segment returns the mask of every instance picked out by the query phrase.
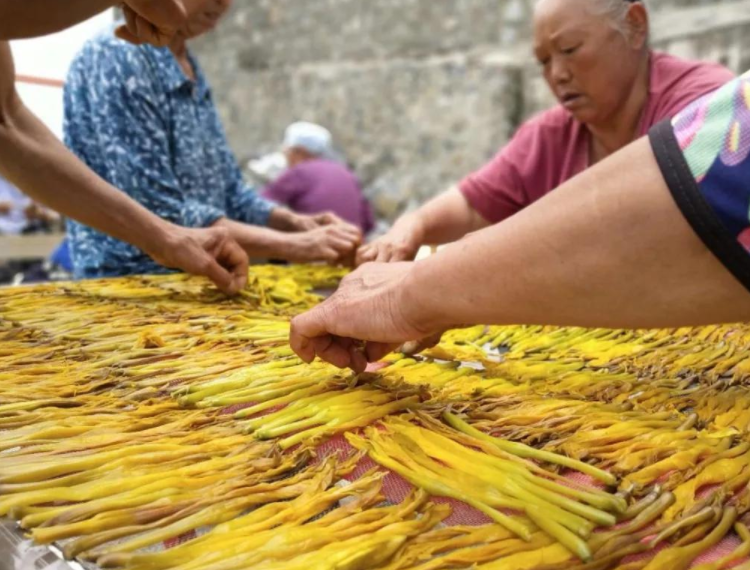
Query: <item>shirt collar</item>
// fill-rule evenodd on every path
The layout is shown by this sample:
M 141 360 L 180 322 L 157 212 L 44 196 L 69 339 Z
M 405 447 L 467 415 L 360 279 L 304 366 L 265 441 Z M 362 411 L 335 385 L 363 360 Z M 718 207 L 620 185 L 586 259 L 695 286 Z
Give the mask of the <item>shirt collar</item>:
M 172 93 L 185 89 L 193 91 L 194 96 L 203 99 L 209 92 L 209 88 L 202 71 L 192 53 L 188 52 L 188 55 L 195 71 L 196 77 L 195 82 L 186 76 L 173 53 L 166 47 L 144 46 L 150 53 L 156 65 L 156 68 L 163 81 L 167 92 Z

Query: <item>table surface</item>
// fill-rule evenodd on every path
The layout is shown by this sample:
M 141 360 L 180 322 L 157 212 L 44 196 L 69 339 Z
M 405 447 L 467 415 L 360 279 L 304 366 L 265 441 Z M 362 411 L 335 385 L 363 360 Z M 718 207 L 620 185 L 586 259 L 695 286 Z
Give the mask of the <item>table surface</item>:
M 50 234 L 36 234 L 16 236 L 0 236 L 0 262 L 16 260 L 27 260 L 44 259 L 48 258 L 63 240 L 65 234 L 59 233 L 54 233 Z

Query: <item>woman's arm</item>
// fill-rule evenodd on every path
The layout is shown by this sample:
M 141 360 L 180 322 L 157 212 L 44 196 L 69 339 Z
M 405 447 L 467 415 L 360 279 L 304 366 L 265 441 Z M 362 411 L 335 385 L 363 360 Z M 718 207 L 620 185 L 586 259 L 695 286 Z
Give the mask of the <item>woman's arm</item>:
M 394 345 L 461 324 L 549 324 L 606 327 L 655 327 L 730 322 L 750 319 L 750 294 L 702 243 L 678 208 L 665 183 L 648 140 L 642 139 L 565 184 L 559 189 L 504 222 L 469 237 L 422 262 L 392 265 L 368 264 L 347 278 L 339 291 L 319 307 L 293 320 L 291 345 L 308 362 L 317 355 L 340 366 L 351 366 L 361 371 L 366 361 L 349 339 L 368 341 L 367 354 L 369 361 L 379 358 Z
M 296 263 L 325 262 L 331 264 L 342 263 L 357 247 L 360 237 L 359 231 L 347 225 L 339 224 L 324 225 L 307 231 L 285 232 L 263 227 L 241 223 L 224 218 L 216 222 L 216 226 L 226 228 L 230 234 L 243 248 L 250 259 L 281 259 Z
M 458 189 L 454 187 L 433 199 L 416 211 L 401 217 L 387 234 L 360 249 L 357 258 L 357 265 L 369 262 L 392 262 L 413 260 L 422 245 L 440 245 L 460 239 L 468 233 L 482 229 L 489 225 L 469 203 Z
M 115 0 L 69 0 L 65 1 L 55 0 L 0 0 L 0 38 L 5 40 L 26 38 L 44 35 L 62 30 L 85 20 L 115 5 Z
M 750 318 L 750 294 L 703 244 L 680 211 L 666 185 L 648 140 L 644 138 L 560 188 L 535 205 L 494 228 L 470 237 L 414 268 L 408 290 L 414 293 L 429 283 L 434 295 L 420 297 L 419 321 L 431 328 L 472 322 L 549 324 L 612 327 L 663 327 L 739 321 Z M 445 268 L 452 267 L 455 276 L 449 279 Z
M 60 31 L 83 21 L 117 4 L 117 0 L 0 0 L 0 39 L 7 40 L 35 37 Z M 179 27 L 185 22 L 186 12 L 182 0 L 125 0 L 124 7 L 127 23 L 119 33 L 123 38 L 136 43 L 146 42 L 164 46 Z
M 0 173 L 9 181 L 35 200 L 67 216 L 135 245 L 166 266 L 208 276 L 226 291 L 233 292 L 245 285 L 247 258 L 225 229 L 187 230 L 165 222 L 108 184 L 85 166 L 57 140 L 53 134 L 24 106 L 14 88 L 14 68 L 9 45 L 0 41 Z

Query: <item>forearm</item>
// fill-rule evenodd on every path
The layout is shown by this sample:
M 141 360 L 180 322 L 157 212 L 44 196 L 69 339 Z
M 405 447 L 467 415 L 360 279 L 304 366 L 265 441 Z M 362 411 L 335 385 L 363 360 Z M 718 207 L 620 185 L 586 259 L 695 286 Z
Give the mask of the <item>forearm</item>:
M 268 219 L 268 228 L 284 232 L 290 232 L 303 231 L 310 228 L 299 227 L 298 222 L 298 216 L 283 206 L 276 206 L 271 212 Z
M 398 221 L 394 229 L 399 228 L 409 228 L 418 236 L 421 243 L 429 245 L 439 245 L 455 241 L 474 231 L 487 227 L 488 223 L 470 206 L 458 188 L 454 187 L 430 201 L 414 213 L 408 214 Z
M 232 237 L 239 243 L 250 259 L 260 259 L 279 258 L 286 259 L 289 255 L 292 245 L 288 235 L 271 229 L 237 222 L 224 218 L 215 223 L 228 229 Z
M 85 20 L 113 6 L 116 2 L 112 0 L 66 0 L 61 7 L 61 0 L 0 0 L 0 39 L 14 39 L 25 38 L 49 34 L 69 27 Z
M 67 216 L 132 244 L 148 252 L 159 246 L 158 242 L 168 230 L 168 224 L 104 181 L 82 163 L 60 143 L 48 129 L 23 105 L 15 94 L 10 94 L 0 105 L 0 174 L 33 199 Z
M 574 325 L 604 327 L 662 327 L 738 321 L 750 318 L 750 295 L 706 248 L 686 222 L 665 185 L 647 140 L 643 139 L 576 178 L 511 219 L 468 238 L 425 261 L 416 264 L 409 277 L 406 295 L 415 304 L 414 317 L 427 330 L 464 323 L 509 324 L 513 323 Z

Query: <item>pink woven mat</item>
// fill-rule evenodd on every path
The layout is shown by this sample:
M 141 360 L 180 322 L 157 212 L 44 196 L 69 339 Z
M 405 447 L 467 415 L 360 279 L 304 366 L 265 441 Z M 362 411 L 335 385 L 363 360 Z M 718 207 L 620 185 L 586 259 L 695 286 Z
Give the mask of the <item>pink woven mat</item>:
M 485 514 L 458 500 L 440 497 L 435 497 L 433 502 L 451 505 L 453 513 L 443 522 L 449 526 L 461 525 L 478 526 L 493 522 Z M 389 471 L 383 481 L 383 494 L 390 503 L 401 503 L 415 487 L 398 474 Z M 740 544 L 739 538 L 732 533 L 712 549 L 699 557 L 691 567 L 716 561 L 731 554 Z M 345 457 L 356 451 L 343 436 L 338 435 L 318 447 L 318 460 L 334 454 Z M 571 471 L 564 474 L 573 485 L 591 488 L 595 487 L 602 488 L 601 484 L 587 475 Z M 366 456 L 359 463 L 355 469 L 346 479 L 354 481 L 374 468 L 386 471 Z M 650 559 L 666 546 L 662 545 L 649 552 L 627 557 L 622 563 L 628 563 Z M 708 493 L 712 487 L 705 487 L 699 491 L 699 497 Z M 731 568 L 749 559 L 745 558 L 725 568 Z
M 491 523 L 491 519 L 476 509 L 458 500 L 436 496 L 433 502 L 451 505 L 452 513 L 443 523 L 449 526 L 479 526 Z M 389 471 L 383 480 L 383 493 L 388 502 L 395 504 L 402 502 L 414 488 L 411 484 L 398 474 Z M 346 440 L 343 435 L 338 435 L 317 447 L 317 461 L 334 454 L 342 458 L 348 457 L 356 451 Z M 699 557 L 692 566 L 712 562 L 731 554 L 741 542 L 737 536 L 730 535 L 712 549 Z M 386 470 L 372 461 L 369 457 L 364 457 L 346 479 L 354 481 L 372 469 Z M 586 475 L 572 471 L 565 474 L 572 484 L 581 487 L 602 487 L 599 482 Z M 199 533 L 192 531 L 164 542 L 162 547 L 169 549 L 195 538 Z M 656 555 L 665 546 L 663 545 L 654 550 L 626 558 L 623 563 L 646 560 Z M 222 410 L 221 414 L 231 414 L 254 405 L 251 402 L 227 407 Z M 260 413 L 254 418 L 283 409 L 283 405 Z M 711 487 L 705 487 L 698 492 L 700 497 L 711 491 Z M 743 559 L 725 568 L 731 568 L 747 560 Z

